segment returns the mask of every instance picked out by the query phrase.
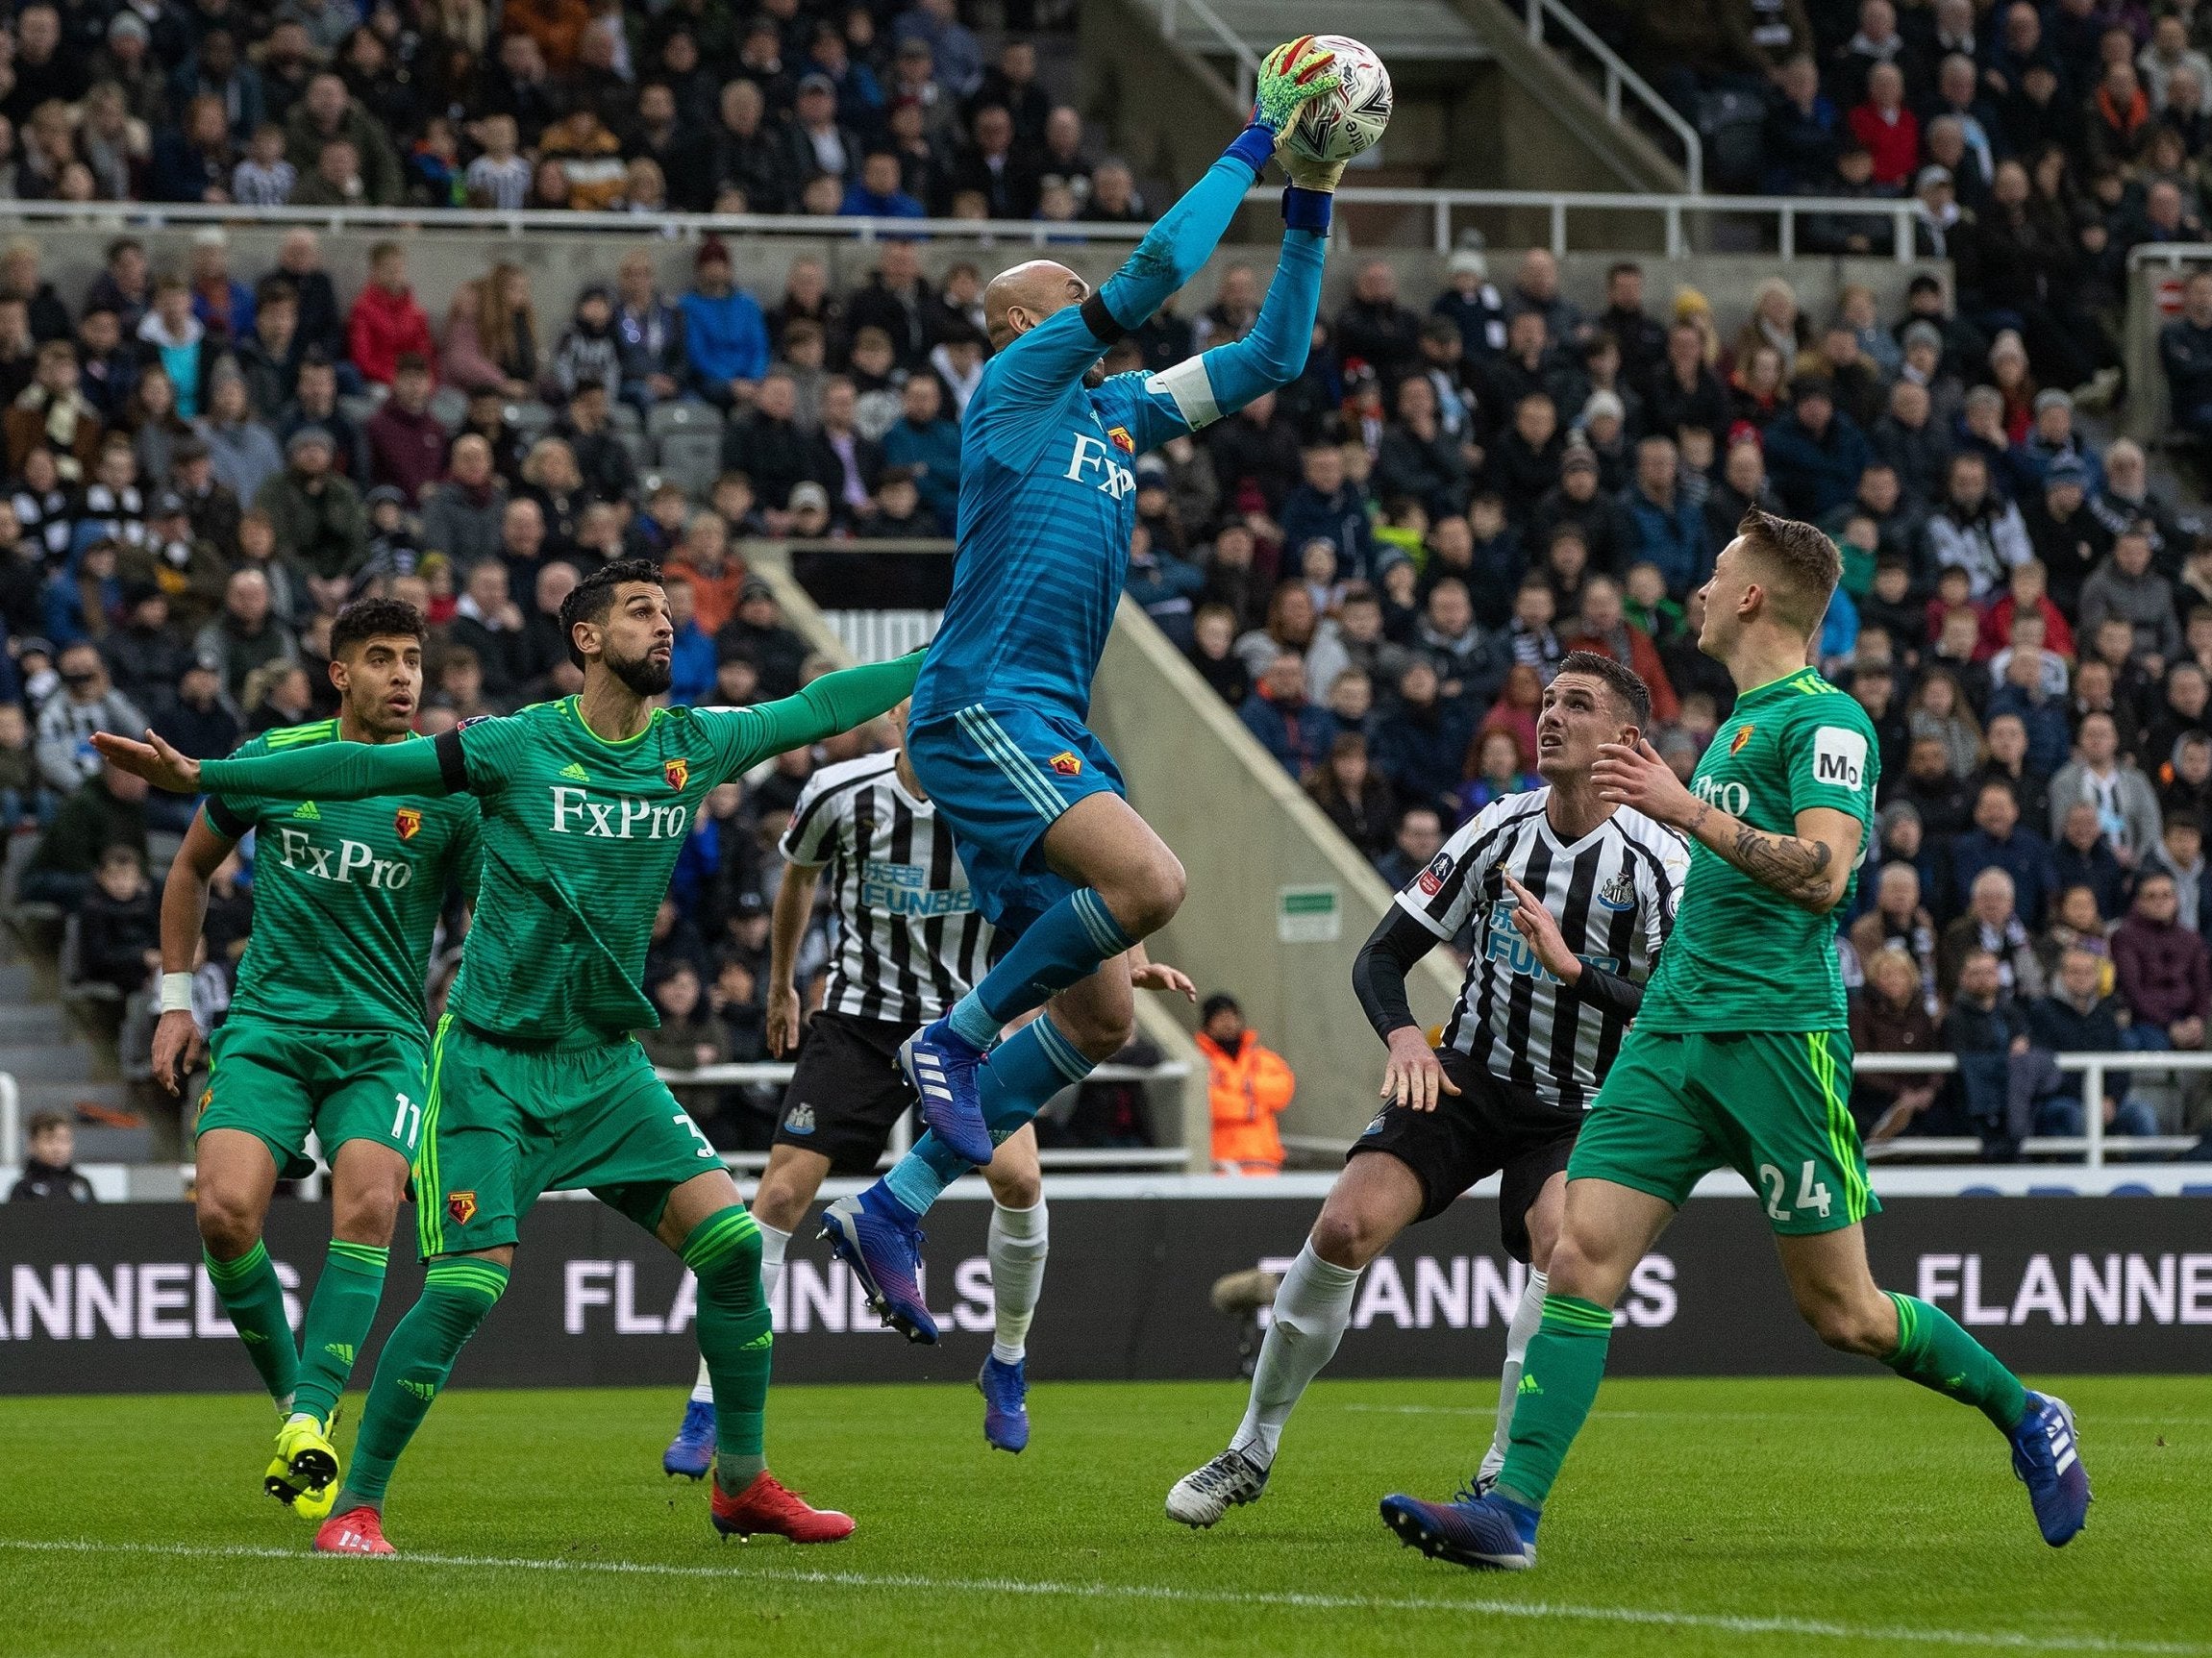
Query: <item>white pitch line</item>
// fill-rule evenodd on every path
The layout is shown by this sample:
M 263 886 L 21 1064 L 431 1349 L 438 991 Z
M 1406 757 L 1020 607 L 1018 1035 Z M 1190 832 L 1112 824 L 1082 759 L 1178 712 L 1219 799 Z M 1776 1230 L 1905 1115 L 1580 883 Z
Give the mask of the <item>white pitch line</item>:
M 2212 1645 L 2001 1630 L 1978 1631 L 1855 1625 L 1810 1620 L 1441 1596 L 1369 1596 L 991 1578 L 946 1578 L 920 1574 L 821 1571 L 752 1571 L 650 1562 L 465 1556 L 409 1552 L 379 1560 L 375 1569 L 421 1568 L 715 1579 L 768 1584 L 1237 1606 L 1280 1607 L 1322 1611 L 1436 1613 L 1694 1629 L 1728 1634 L 1883 1642 L 2003 1650 L 2153 1655 L 2157 1658 L 2212 1658 Z M 346 1570 L 304 1550 L 262 1547 L 104 1543 L 89 1539 L 0 1539 L 0 1550 L 311 1563 L 324 1570 Z

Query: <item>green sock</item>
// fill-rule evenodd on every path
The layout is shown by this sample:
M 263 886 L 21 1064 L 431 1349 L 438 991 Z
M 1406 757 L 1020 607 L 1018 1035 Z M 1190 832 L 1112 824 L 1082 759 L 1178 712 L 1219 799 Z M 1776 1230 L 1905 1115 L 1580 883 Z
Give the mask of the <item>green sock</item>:
M 330 1243 L 325 1267 L 309 1305 L 302 1331 L 300 1375 L 292 1408 L 327 1423 L 343 1392 L 359 1349 L 367 1337 L 382 1296 L 390 1250 L 335 1239 Z
M 1540 1328 L 1529 1343 L 1516 1398 L 1509 1451 L 1497 1482 L 1500 1493 L 1533 1509 L 1540 1509 L 1593 1403 L 1603 1373 L 1612 1324 L 1610 1310 L 1575 1297 L 1552 1295 L 1545 1298 Z
M 1982 1411 L 2001 1431 L 2009 1433 L 2026 1409 L 2026 1390 L 2018 1378 L 1945 1312 L 1922 1299 L 1890 1292 L 1899 1316 L 1900 1333 L 1899 1347 L 1882 1361 L 1901 1376 Z
M 297 1388 L 299 1364 L 292 1332 L 286 1313 L 284 1292 L 262 1241 L 258 1238 L 250 1251 L 235 1260 L 224 1263 L 203 1250 L 204 1264 L 218 1298 L 228 1313 L 250 1358 L 281 1411 L 289 1407 Z
M 507 1269 L 483 1258 L 458 1257 L 436 1260 L 428 1269 L 422 1296 L 395 1328 L 381 1356 L 369 1393 L 350 1469 L 333 1512 L 365 1506 L 379 1509 L 395 1464 L 449 1376 L 456 1356 L 504 1292 L 509 1276 Z
M 773 1355 L 771 1314 L 760 1285 L 761 1244 L 758 1225 L 741 1205 L 732 1205 L 702 1221 L 684 1241 L 681 1254 L 697 1278 L 697 1339 L 713 1385 L 717 1417 L 716 1483 L 725 1493 L 739 1493 L 766 1467 L 763 1446 L 764 1406 Z

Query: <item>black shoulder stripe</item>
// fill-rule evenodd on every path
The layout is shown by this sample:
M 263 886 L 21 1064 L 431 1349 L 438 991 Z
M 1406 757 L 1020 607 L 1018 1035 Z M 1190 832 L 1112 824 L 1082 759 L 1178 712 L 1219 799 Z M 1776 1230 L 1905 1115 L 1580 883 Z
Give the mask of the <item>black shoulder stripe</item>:
M 465 794 L 471 792 L 467 769 L 461 744 L 460 729 L 439 733 L 433 741 L 438 760 L 442 780 L 449 794 Z
M 1085 325 L 1102 345 L 1110 345 L 1121 339 L 1128 331 L 1112 316 L 1100 292 L 1094 291 L 1081 303 L 1081 315 Z
M 828 804 L 836 799 L 874 782 L 881 778 L 888 767 L 862 772 L 822 790 L 787 827 L 784 837 L 785 844 L 796 846 L 803 840 L 814 820 Z M 895 766 L 895 754 L 892 762 Z
M 211 794 L 205 797 L 203 806 L 208 822 L 224 838 L 234 841 L 241 840 L 254 827 L 252 823 L 239 817 L 218 797 Z

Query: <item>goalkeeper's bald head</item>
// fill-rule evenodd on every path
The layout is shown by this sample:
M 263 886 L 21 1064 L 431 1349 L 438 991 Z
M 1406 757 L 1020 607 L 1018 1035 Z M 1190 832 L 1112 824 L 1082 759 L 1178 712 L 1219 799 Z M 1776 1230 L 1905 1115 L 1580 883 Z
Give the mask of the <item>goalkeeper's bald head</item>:
M 1034 260 L 1013 266 L 993 278 L 982 294 L 985 328 L 993 350 L 1004 349 L 1012 339 L 1070 305 L 1080 305 L 1091 292 L 1089 283 L 1067 267 L 1050 260 Z

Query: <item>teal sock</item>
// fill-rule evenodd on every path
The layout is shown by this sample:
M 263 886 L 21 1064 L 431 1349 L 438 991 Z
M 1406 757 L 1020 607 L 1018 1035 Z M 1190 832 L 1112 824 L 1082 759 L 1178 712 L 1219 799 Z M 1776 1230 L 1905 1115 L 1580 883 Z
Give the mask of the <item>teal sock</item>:
M 255 1367 L 280 1410 L 290 1409 L 298 1386 L 299 1359 L 285 1306 L 284 1290 L 261 1240 L 257 1239 L 251 1250 L 234 1261 L 224 1262 L 203 1250 L 204 1264 L 218 1298 L 230 1317 Z
M 701 1221 L 683 1244 L 681 1254 L 697 1278 L 698 1341 L 713 1388 L 717 1423 L 715 1482 L 727 1495 L 739 1493 L 764 1470 L 764 1410 L 773 1354 L 771 1314 L 761 1288 L 761 1240 L 758 1225 L 741 1205 L 733 1204 Z
M 388 1262 L 389 1249 L 335 1239 L 330 1243 L 325 1267 L 309 1305 L 302 1331 L 300 1375 L 292 1408 L 327 1423 L 343 1392 L 360 1346 L 365 1342 L 381 1300 Z
M 333 1512 L 365 1506 L 380 1510 L 395 1464 L 449 1377 L 455 1358 L 504 1292 L 510 1275 L 506 1268 L 475 1256 L 439 1259 L 429 1267 L 422 1295 L 394 1330 L 379 1359 L 349 1472 Z
M 1501 1495 L 1540 1512 L 1568 1451 L 1588 1415 L 1603 1377 L 1612 1325 L 1610 1310 L 1579 1298 L 1547 1295 L 1539 1329 L 1529 1343 L 1518 1386 L 1508 1451 L 1497 1483 Z
M 1889 1293 L 1899 1314 L 1900 1346 L 1882 1361 L 1901 1376 L 1982 1411 L 2002 1432 L 2010 1433 L 2026 1409 L 2026 1388 L 2014 1374 L 1944 1311 L 1917 1298 Z
M 1106 961 L 1131 949 L 1136 941 L 1129 936 L 1095 890 L 1084 886 L 1058 901 L 1029 925 L 983 979 L 947 1016 L 953 1028 L 976 1047 L 986 1046 L 1006 1024 L 1046 1002 L 1052 996 L 1089 977 Z
M 1045 1102 L 1063 1087 L 1082 1081 L 1094 1065 L 1045 1015 L 1030 1023 L 996 1048 L 979 1074 L 982 1111 L 994 1145 L 1001 1144 L 1032 1119 Z M 945 1189 L 975 1166 L 954 1152 L 932 1130 L 925 1133 L 910 1151 L 883 1177 L 883 1185 L 903 1206 L 917 1215 L 926 1213 Z

